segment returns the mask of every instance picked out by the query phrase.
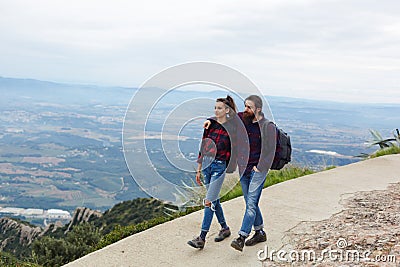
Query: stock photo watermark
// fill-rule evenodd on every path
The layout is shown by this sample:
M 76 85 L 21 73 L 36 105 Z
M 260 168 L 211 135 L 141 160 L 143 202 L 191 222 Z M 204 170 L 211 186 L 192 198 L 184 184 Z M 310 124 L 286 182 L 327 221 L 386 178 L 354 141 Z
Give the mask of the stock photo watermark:
M 386 255 L 382 254 L 373 256 L 371 251 L 365 250 L 360 251 L 354 249 L 350 249 L 347 240 L 343 238 L 339 238 L 336 243 L 336 249 L 329 248 L 319 251 L 313 249 L 293 250 L 288 251 L 283 249 L 277 250 L 270 250 L 267 245 L 262 249 L 257 252 L 257 257 L 259 261 L 261 261 L 263 266 L 267 266 L 269 261 L 292 263 L 314 263 L 327 262 L 368 263 L 396 263 L 396 255 Z

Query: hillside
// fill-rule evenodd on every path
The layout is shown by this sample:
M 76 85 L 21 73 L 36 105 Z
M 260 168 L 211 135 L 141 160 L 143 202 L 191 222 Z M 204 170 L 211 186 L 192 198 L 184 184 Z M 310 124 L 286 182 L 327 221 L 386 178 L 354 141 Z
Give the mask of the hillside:
M 94 226 L 88 229 L 99 233 L 99 238 L 105 235 L 117 226 L 124 226 L 137 224 L 150 219 L 166 216 L 164 213 L 164 204 L 154 199 L 142 198 L 132 200 L 121 202 L 103 213 L 88 208 L 80 207 L 76 209 L 70 223 L 64 226 L 57 223 L 51 224 L 44 228 L 38 227 L 17 219 L 7 218 L 0 218 L 0 237 L 1 251 L 9 253 L 22 260 L 30 258 L 33 244 L 37 243 L 44 246 L 46 242 L 40 243 L 41 240 L 47 238 L 59 239 L 61 240 L 66 239 L 69 233 L 73 233 L 75 227 L 88 223 Z
M 116 225 L 124 226 L 141 223 L 141 222 L 155 218 L 166 216 L 164 207 L 166 206 L 161 202 L 157 200 L 153 199 L 140 198 L 134 200 L 121 202 L 105 212 L 101 216 L 88 221 L 91 222 L 97 227 L 101 230 L 102 234 L 106 234 L 110 232 Z

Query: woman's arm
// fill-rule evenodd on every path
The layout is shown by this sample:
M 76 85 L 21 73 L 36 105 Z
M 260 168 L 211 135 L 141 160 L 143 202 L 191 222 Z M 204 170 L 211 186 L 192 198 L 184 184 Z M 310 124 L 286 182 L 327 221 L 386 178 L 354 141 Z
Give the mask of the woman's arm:
M 196 173 L 196 180 L 197 184 L 201 186 L 202 185 L 201 176 L 202 167 L 202 163 L 198 163 L 198 167 Z

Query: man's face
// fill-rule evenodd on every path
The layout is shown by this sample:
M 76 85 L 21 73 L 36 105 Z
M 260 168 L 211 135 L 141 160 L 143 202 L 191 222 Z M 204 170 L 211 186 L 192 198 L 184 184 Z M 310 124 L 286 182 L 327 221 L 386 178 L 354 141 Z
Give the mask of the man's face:
M 254 116 L 256 113 L 256 108 L 254 102 L 250 100 L 246 100 L 245 103 L 244 113 L 249 115 L 250 116 Z
M 250 100 L 246 100 L 245 102 L 245 106 L 244 110 L 243 115 L 244 118 L 247 123 L 250 123 L 255 117 L 256 108 L 254 102 Z

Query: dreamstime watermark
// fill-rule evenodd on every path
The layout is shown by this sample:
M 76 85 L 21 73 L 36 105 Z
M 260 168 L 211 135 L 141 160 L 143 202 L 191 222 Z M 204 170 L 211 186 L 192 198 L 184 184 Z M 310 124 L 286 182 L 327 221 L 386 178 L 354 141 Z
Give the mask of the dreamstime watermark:
M 316 263 L 325 261 L 336 262 L 357 262 L 355 263 L 364 262 L 366 263 L 371 262 L 381 262 L 396 263 L 396 255 L 377 255 L 373 256 L 370 250 L 360 251 L 352 249 L 348 249 L 349 246 L 347 240 L 343 238 L 339 238 L 336 243 L 337 250 L 328 248 L 318 252 L 312 249 L 296 250 L 291 250 L 287 251 L 283 249 L 277 250 L 269 250 L 267 244 L 264 249 L 259 250 L 257 253 L 258 260 L 262 262 L 263 265 L 269 261 L 285 262 L 290 263 L 301 262 Z
M 206 62 L 192 62 L 170 67 L 156 74 L 146 81 L 134 94 L 129 104 L 125 115 L 122 136 L 124 157 L 131 175 L 140 188 L 150 196 L 179 206 L 188 206 L 199 205 L 197 196 L 205 189 L 193 183 L 197 166 L 196 157 L 201 139 L 202 127 L 204 121 L 213 115 L 214 107 L 216 98 L 224 97 L 228 94 L 235 98 L 236 104 L 242 103 L 248 95 L 259 95 L 264 100 L 263 111 L 267 119 L 274 120 L 267 101 L 259 89 L 247 76 L 236 70 L 221 64 Z M 234 181 L 227 182 L 224 191 L 221 196 L 235 186 L 239 178 Z M 183 151 L 191 140 L 191 152 Z M 193 92 L 206 87 L 211 90 Z M 196 133 L 198 138 L 194 141 L 193 134 Z

